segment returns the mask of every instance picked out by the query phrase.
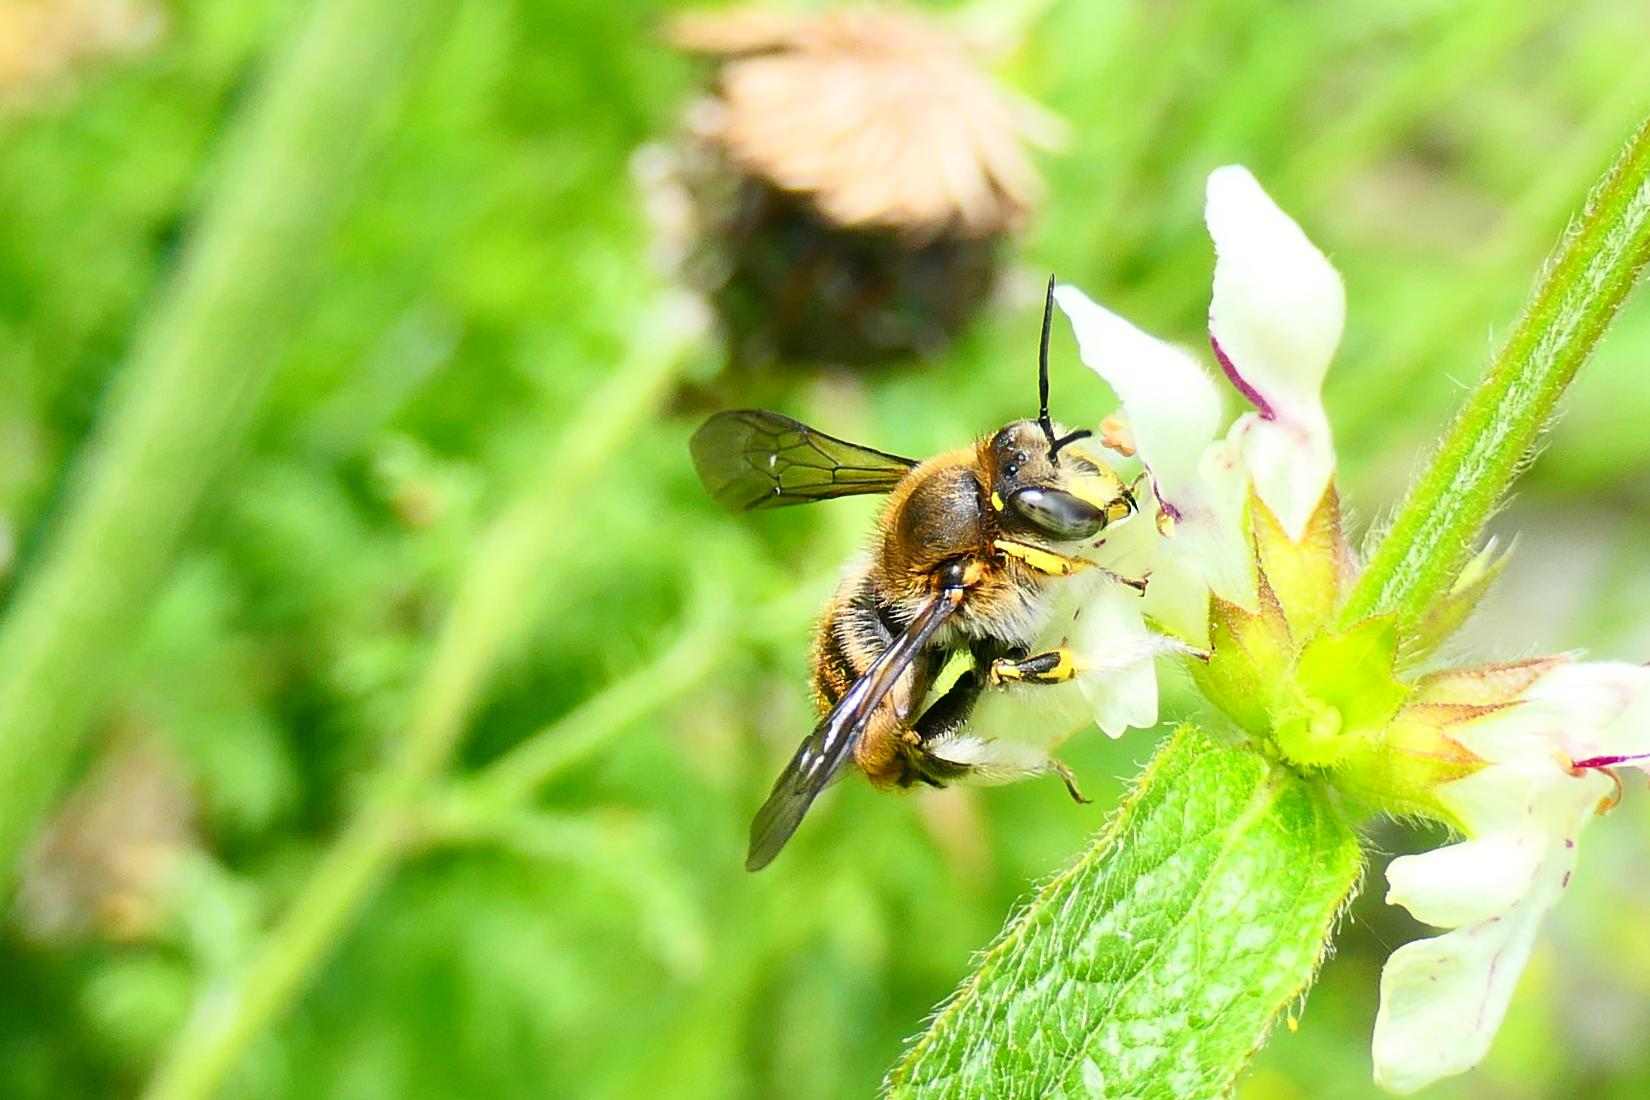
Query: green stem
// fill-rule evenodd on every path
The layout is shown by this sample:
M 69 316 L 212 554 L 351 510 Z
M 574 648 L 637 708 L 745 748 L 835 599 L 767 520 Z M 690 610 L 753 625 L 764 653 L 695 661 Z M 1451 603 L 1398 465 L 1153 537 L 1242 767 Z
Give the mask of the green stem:
M 1396 612 L 1404 623 L 1418 622 L 1452 587 L 1483 528 L 1529 456 L 1565 390 L 1614 317 L 1650 256 L 1650 120 L 1645 121 L 1594 189 L 1576 223 L 1550 263 L 1508 341 L 1456 417 L 1432 461 L 1411 490 L 1343 610 L 1343 623 L 1377 613 Z
M 611 739 L 666 703 L 699 685 L 728 655 L 728 649 L 714 628 L 689 627 L 670 648 L 590 698 L 558 722 L 545 727 L 492 763 L 466 786 L 479 805 L 514 806 L 524 802 L 548 782 L 582 760 L 586 760 Z
M 628 358 L 570 419 L 571 428 L 481 541 L 438 637 L 401 749 L 369 786 L 369 797 L 244 969 L 202 993 L 192 1017 L 144 1094 L 151 1100 L 199 1100 L 214 1093 L 251 1041 L 286 1008 L 397 861 L 408 833 L 417 826 L 416 812 L 445 768 L 500 652 L 529 614 L 534 578 L 554 570 L 553 559 L 565 546 L 566 514 L 553 505 L 567 485 L 585 485 L 660 405 L 684 358 L 691 330 L 671 309 L 642 308 Z
M 662 653 L 591 697 L 566 716 L 529 737 L 483 770 L 474 780 L 465 784 L 466 794 L 480 806 L 517 807 L 553 778 L 600 750 L 609 740 L 661 706 L 698 685 L 731 653 L 715 625 L 695 625 L 684 630 L 678 640 Z
M 64 509 L 0 626 L 0 899 L 10 892 L 21 852 L 54 798 L 81 736 L 101 708 L 150 599 L 212 476 L 239 447 L 265 384 L 287 348 L 327 239 L 406 79 L 431 6 L 424 0 L 336 0 L 317 4 L 230 135 L 223 173 L 196 224 L 184 260 L 135 337 L 130 363 L 115 379 L 105 410 L 72 475 Z
M 698 612 L 673 644 L 595 694 L 565 716 L 528 737 L 460 785 L 456 797 L 475 814 L 501 813 L 519 807 L 550 781 L 599 752 L 616 736 L 664 705 L 692 690 L 734 656 L 740 643 L 793 635 L 815 612 L 818 601 L 810 584 L 797 596 L 758 608 L 742 617 L 745 628 L 724 621 L 722 606 Z

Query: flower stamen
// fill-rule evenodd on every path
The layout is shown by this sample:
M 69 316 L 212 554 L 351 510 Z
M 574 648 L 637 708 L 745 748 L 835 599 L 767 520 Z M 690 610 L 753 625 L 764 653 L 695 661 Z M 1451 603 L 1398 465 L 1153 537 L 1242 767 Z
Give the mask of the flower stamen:
M 1641 753 L 1637 754 L 1605 755 L 1591 757 L 1572 762 L 1568 765 L 1573 771 L 1598 770 L 1608 769 L 1620 764 L 1641 761 L 1650 759 L 1650 753 Z

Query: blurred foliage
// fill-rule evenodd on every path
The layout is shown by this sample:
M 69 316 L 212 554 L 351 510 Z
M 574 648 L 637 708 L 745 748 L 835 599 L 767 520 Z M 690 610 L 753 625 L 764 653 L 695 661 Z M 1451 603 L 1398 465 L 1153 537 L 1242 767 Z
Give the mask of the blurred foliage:
M 686 460 L 685 438 L 710 404 L 772 403 L 841 434 L 905 453 L 927 454 L 1031 409 L 1038 282 L 1051 269 L 1155 331 L 1200 343 L 1211 256 L 1200 223 L 1202 178 L 1224 161 L 1246 162 L 1346 273 L 1349 333 L 1328 389 L 1352 505 L 1367 524 L 1391 500 L 1508 323 L 1564 218 L 1650 98 L 1650 15 L 1639 0 L 1265 3 L 1248 0 L 1119 1 L 973 9 L 982 23 L 1027 23 L 1003 73 L 1072 121 L 1073 148 L 1045 161 L 1052 196 L 1001 299 L 944 362 L 852 374 L 723 374 L 711 349 L 685 357 L 679 395 L 593 476 L 544 495 L 561 534 L 467 732 L 458 767 L 478 770 L 532 736 L 598 732 L 524 804 L 429 828 L 290 1013 L 253 1043 L 226 1092 L 239 1096 L 863 1097 L 1026 890 L 1078 849 L 1152 742 L 1080 737 L 1068 755 L 1098 807 L 1075 807 L 1052 785 L 890 798 L 844 782 L 777 865 L 757 878 L 740 870 L 746 817 L 811 719 L 803 683 L 807 612 L 863 533 L 869 501 L 730 522 L 704 500 Z M 390 145 L 321 262 L 325 279 L 260 410 L 253 447 L 230 456 L 127 657 L 82 769 L 134 736 L 165 749 L 187 776 L 195 805 L 164 881 L 169 920 L 140 934 L 68 933 L 12 915 L 0 940 L 0 1096 L 118 1096 L 138 1089 L 205 985 L 247 959 L 359 801 L 364 783 L 399 740 L 438 625 L 488 526 L 589 408 L 585 401 L 649 328 L 648 228 L 626 174 L 635 148 L 668 134 L 703 72 L 657 44 L 658 8 L 643 3 L 472 2 L 459 7 Z M 0 600 L 28 572 L 75 455 L 216 169 L 217 139 L 296 13 L 289 4 L 176 0 L 150 52 L 79 72 L 0 121 Z M 1650 650 L 1649 299 L 1638 299 L 1610 335 L 1503 526 L 1522 547 L 1473 632 L 1485 657 L 1576 646 L 1635 660 Z M 1650 1091 L 1650 945 L 1644 943 L 1646 800 L 1635 790 L 1593 846 L 1481 1072 L 1433 1090 L 1438 1097 L 1642 1096 Z M 1245 1097 L 1365 1096 L 1378 964 L 1417 929 L 1373 892 L 1355 907 L 1296 1031 L 1278 1035 L 1241 1088 Z M 1097 421 L 1110 402 L 1061 336 L 1054 399 L 1066 420 Z M 702 629 L 703 662 L 668 665 L 682 632 Z M 1421 841 L 1390 826 L 1374 842 L 1399 852 Z

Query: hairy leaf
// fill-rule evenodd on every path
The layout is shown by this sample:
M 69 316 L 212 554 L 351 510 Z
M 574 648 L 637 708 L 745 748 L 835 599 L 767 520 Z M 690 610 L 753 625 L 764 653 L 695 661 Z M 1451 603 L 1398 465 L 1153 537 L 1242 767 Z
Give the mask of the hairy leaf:
M 1226 1092 L 1283 1007 L 1304 991 L 1322 958 L 1330 928 L 1356 884 L 1363 863 L 1356 837 L 1319 788 L 1252 752 L 1220 746 L 1196 730 L 1183 727 L 1147 769 L 1130 800 L 1087 853 L 1044 888 L 982 959 L 976 971 L 894 1069 L 887 1082 L 893 1098 L 1205 1097 Z

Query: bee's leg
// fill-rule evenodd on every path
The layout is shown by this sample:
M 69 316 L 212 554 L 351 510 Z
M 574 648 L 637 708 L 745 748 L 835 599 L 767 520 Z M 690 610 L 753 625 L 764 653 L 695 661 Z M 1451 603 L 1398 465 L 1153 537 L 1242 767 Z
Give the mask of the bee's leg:
M 1148 578 L 1131 578 L 1100 567 L 1088 559 L 1064 554 L 1012 540 L 998 539 L 992 544 L 999 552 L 1017 558 L 1039 572 L 1053 576 L 1068 576 L 1086 569 L 1097 569 L 1112 580 L 1130 587 L 1143 594 L 1146 590 Z
M 1007 683 L 1054 684 L 1069 682 L 1078 674 L 1079 667 L 1072 651 L 1063 644 L 1053 649 L 1021 658 L 1003 657 L 992 662 L 988 675 L 989 684 L 996 685 Z
M 916 746 L 957 735 L 965 726 L 976 703 L 987 685 L 987 677 L 978 666 L 966 670 L 947 691 L 927 707 L 910 729 Z
M 928 705 L 906 732 L 906 755 L 910 775 L 907 783 L 919 781 L 938 786 L 962 777 L 970 770 L 970 765 L 951 762 L 934 755 L 926 746 L 952 741 L 962 735 L 977 702 L 990 683 L 987 671 L 994 659 L 1006 654 L 1023 655 L 1024 651 L 1017 648 L 1010 649 L 993 639 L 975 641 L 970 647 L 973 665 L 961 674 L 945 693 Z
M 1079 804 L 1089 804 L 1093 801 L 1085 796 L 1078 785 L 1075 775 L 1068 766 L 1058 759 L 1050 756 L 1048 760 L 1049 767 L 1062 779 L 1071 798 Z
M 1068 576 L 1085 569 L 1094 568 L 1094 563 L 1085 559 L 1064 554 L 1008 539 L 997 539 L 993 544 L 994 548 L 1002 553 L 1019 559 L 1038 572 L 1054 576 Z

